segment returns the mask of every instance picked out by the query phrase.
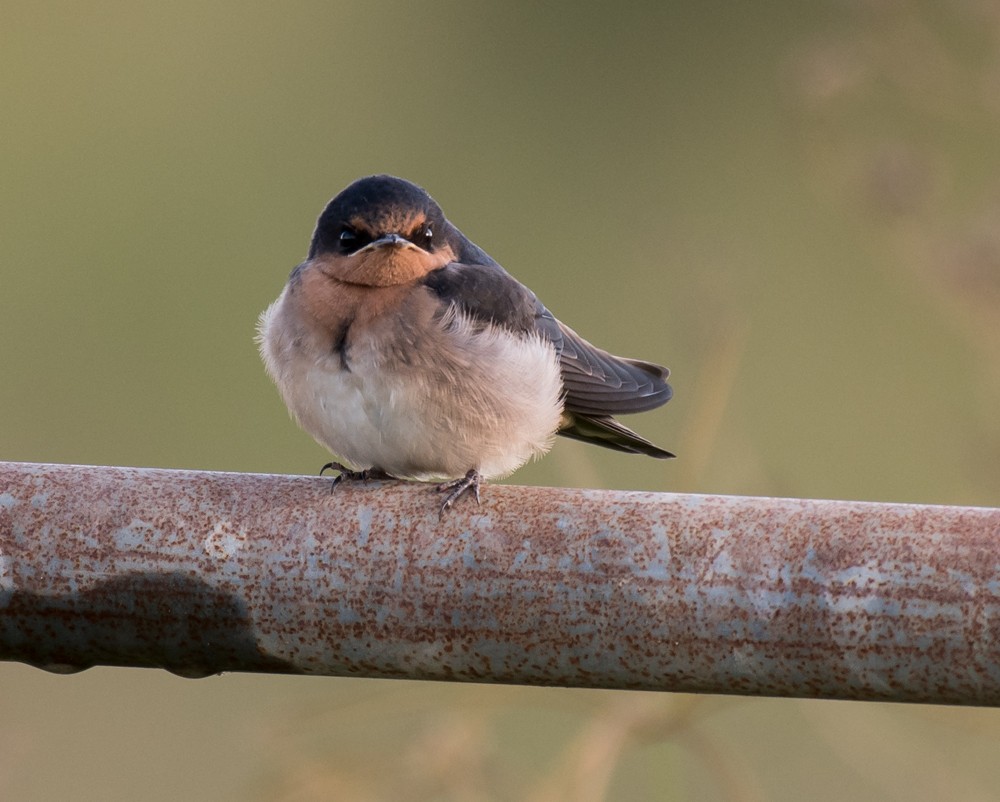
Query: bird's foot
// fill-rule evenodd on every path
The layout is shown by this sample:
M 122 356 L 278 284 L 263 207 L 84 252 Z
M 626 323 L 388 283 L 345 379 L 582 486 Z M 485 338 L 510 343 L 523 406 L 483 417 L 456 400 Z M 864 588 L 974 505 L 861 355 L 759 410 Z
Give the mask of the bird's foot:
M 481 503 L 480 492 L 482 478 L 476 468 L 468 471 L 464 477 L 452 481 L 437 485 L 437 492 L 450 492 L 440 508 L 440 517 L 446 512 L 462 494 L 471 489 L 478 505 Z
M 338 462 L 329 462 L 322 467 L 319 475 L 321 476 L 328 470 L 333 470 L 338 472 L 337 476 L 333 477 L 331 485 L 331 492 L 334 491 L 337 485 L 345 481 L 360 481 L 367 482 L 373 480 L 382 480 L 394 478 L 383 470 L 378 468 L 369 468 L 359 471 L 355 471 L 350 469 Z

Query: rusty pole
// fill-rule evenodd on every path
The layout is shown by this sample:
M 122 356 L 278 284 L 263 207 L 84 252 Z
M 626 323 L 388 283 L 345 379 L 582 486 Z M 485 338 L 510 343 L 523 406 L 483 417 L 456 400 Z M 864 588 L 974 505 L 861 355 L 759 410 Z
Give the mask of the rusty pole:
M 331 494 L 329 479 L 125 468 L 0 463 L 0 657 L 62 672 L 98 665 L 158 666 L 191 677 L 226 671 L 251 671 L 989 705 L 1000 705 L 1000 509 L 490 486 L 479 508 L 466 499 L 440 521 L 437 500 L 427 486 L 389 482 L 342 486 Z

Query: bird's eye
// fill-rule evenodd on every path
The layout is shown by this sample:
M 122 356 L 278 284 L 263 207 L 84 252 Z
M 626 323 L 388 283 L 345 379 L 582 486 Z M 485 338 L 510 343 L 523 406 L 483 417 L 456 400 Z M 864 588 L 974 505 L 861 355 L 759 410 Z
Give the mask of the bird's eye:
M 342 230 L 339 236 L 340 245 L 346 250 L 350 251 L 354 249 L 359 242 L 359 238 L 356 232 L 348 228 Z

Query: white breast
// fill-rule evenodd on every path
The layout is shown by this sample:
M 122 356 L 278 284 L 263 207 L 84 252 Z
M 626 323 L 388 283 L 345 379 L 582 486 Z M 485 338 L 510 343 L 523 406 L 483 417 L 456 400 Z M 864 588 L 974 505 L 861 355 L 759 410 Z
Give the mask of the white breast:
M 555 348 L 539 337 L 526 338 L 493 326 L 477 332 L 469 320 L 453 312 L 436 323 L 432 332 L 423 332 L 419 343 L 395 343 L 392 349 L 374 335 L 353 341 L 346 369 L 338 354 L 290 320 L 284 294 L 261 315 L 259 326 L 260 350 L 266 366 L 295 420 L 320 443 L 355 469 L 378 467 L 399 478 L 426 480 L 458 478 L 474 467 L 485 478 L 502 477 L 550 449 L 562 414 L 562 384 Z

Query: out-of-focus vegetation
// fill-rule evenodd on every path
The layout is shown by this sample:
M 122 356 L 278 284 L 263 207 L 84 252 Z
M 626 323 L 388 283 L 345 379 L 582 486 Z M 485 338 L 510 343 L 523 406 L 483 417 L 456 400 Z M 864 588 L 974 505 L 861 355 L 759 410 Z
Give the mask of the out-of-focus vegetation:
M 521 4 L 284 3 L 7 3 L 0 16 L 0 459 L 311 473 L 328 457 L 291 423 L 258 362 L 252 340 L 254 320 L 305 252 L 313 221 L 327 199 L 358 175 L 387 170 L 426 185 L 454 221 L 583 335 L 616 352 L 664 362 L 674 369 L 675 401 L 629 423 L 681 457 L 664 465 L 561 441 L 547 459 L 516 474 L 514 482 L 667 490 L 997 505 L 1000 491 L 1000 4 L 983 0 L 749 4 L 720 8 L 699 2 L 538 7 Z M 231 676 L 190 682 L 156 672 L 98 669 L 71 678 L 0 664 L 0 797 L 12 799 L 510 800 L 697 799 L 991 799 L 1000 785 L 1000 713 L 979 710 L 367 681 Z

